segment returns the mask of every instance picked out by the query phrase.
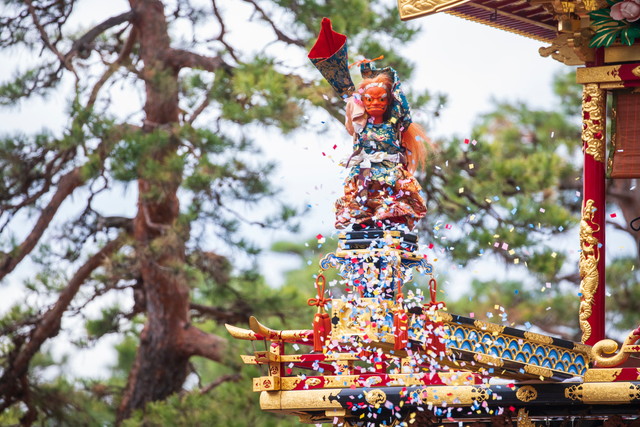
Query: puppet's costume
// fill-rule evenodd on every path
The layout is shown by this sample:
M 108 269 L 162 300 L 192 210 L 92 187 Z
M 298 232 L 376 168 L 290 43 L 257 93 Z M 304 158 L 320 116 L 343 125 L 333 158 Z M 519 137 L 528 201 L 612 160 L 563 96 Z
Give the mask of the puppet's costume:
M 336 228 L 345 228 L 352 224 L 369 225 L 380 227 L 405 223 L 411 230 L 416 222 L 426 215 L 426 206 L 419 183 L 405 167 L 406 149 L 401 142 L 403 132 L 412 122 L 409 107 L 396 73 L 392 68 L 374 69 L 368 61 L 360 66 L 362 76 L 366 79 L 373 78 L 383 73 L 389 77 L 391 88 L 386 87 L 392 98 L 384 114 L 382 123 L 373 123 L 362 103 L 363 89 L 356 91 L 348 71 L 347 58 L 346 36 L 333 31 L 329 20 L 325 18 L 322 23 L 322 29 L 317 41 L 308 56 L 340 96 L 347 99 L 345 126 L 354 140 L 354 153 L 343 163 L 351 169 L 345 182 L 344 195 L 336 201 Z

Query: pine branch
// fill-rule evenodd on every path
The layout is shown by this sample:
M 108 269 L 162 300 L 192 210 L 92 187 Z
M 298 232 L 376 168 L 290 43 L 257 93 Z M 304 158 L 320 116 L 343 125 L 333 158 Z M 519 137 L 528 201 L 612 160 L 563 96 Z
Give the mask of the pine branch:
M 259 6 L 255 0 L 244 0 L 244 1 L 253 5 L 255 9 L 259 12 L 263 20 L 267 22 L 271 27 L 279 40 L 286 43 L 296 45 L 304 48 L 305 44 L 302 40 L 298 39 L 293 39 L 287 36 L 278 28 L 274 22 L 264 10 Z
M 81 287 L 90 276 L 94 270 L 101 266 L 105 259 L 118 250 L 125 241 L 126 234 L 121 234 L 119 237 L 109 242 L 95 254 L 89 258 L 85 264 L 79 268 L 69 282 L 67 286 L 60 294 L 54 306 L 41 316 L 40 320 L 30 333 L 28 341 L 22 346 L 16 346 L 19 350 L 0 378 L 0 394 L 5 401 L 12 400 L 8 397 L 14 395 L 17 380 L 23 376 L 27 371 L 32 358 L 38 352 L 45 341 L 56 336 L 60 329 L 62 316 Z
M 181 49 L 170 49 L 166 54 L 164 58 L 170 66 L 177 70 L 184 68 L 197 68 L 212 72 L 223 70 L 229 72 L 233 72 L 233 67 L 225 62 L 220 56 L 212 57 L 202 55 L 189 51 Z
M 10 253 L 0 253 L 0 280 L 15 269 L 15 268 L 34 248 L 48 227 L 53 218 L 62 204 L 70 194 L 84 182 L 81 176 L 80 168 L 75 168 L 62 177 L 58 184 L 56 192 L 48 204 L 42 211 L 36 223 L 30 233 L 20 245 L 15 250 Z
M 132 20 L 134 16 L 134 11 L 128 11 L 117 16 L 109 18 L 101 23 L 97 25 L 87 32 L 77 40 L 73 44 L 70 50 L 63 57 L 58 55 L 65 66 L 70 67 L 70 63 L 74 56 L 87 57 L 90 50 L 90 44 L 101 34 L 105 31 L 115 26 Z
M 209 392 L 220 385 L 226 382 L 239 382 L 242 378 L 242 374 L 229 374 L 223 375 L 212 382 L 202 389 L 200 393 L 205 394 Z

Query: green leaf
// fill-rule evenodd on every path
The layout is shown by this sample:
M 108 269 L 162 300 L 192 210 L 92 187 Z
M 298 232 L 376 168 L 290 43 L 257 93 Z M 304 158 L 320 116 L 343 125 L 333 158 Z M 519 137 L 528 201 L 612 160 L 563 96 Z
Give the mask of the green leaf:
M 622 32 L 624 28 L 618 27 L 600 27 L 596 32 L 589 45 L 589 47 L 607 47 L 614 43 L 614 42 Z
M 608 9 L 600 9 L 589 13 L 589 16 L 594 22 L 600 20 L 613 20 L 613 19 L 610 14 L 610 10 Z

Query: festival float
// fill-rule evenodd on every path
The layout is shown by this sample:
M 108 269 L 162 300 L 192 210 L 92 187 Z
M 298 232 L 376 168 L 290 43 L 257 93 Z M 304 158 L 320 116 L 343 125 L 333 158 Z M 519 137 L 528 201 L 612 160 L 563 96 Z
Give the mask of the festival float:
M 262 410 L 297 416 L 301 422 L 353 425 L 436 425 L 469 423 L 499 425 L 603 425 L 624 425 L 640 418 L 640 328 L 630 332 L 621 345 L 605 337 L 605 178 L 640 178 L 639 126 L 635 118 L 640 110 L 639 95 L 634 89 L 640 86 L 640 28 L 626 20 L 636 1 L 480 0 L 398 0 L 400 18 L 407 20 L 444 12 L 547 43 L 539 52 L 569 65 L 578 65 L 577 80 L 584 85 L 582 142 L 584 155 L 583 206 L 579 232 L 580 307 L 577 314 L 582 334 L 580 343 L 449 313 L 444 302 L 438 300 L 433 267 L 418 250 L 418 236 L 411 230 L 427 211 L 413 173 L 424 159 L 425 134 L 413 122 L 398 74 L 391 68 L 376 68 L 370 60 L 358 63 L 363 81 L 355 87 L 347 66 L 347 37 L 332 30 L 330 21 L 324 18 L 318 40 L 309 53 L 310 60 L 346 103 L 346 129 L 353 138 L 354 153 L 343 163 L 349 170 L 342 196 L 336 202 L 336 227 L 339 231 L 338 249 L 321 259 L 313 297 L 307 302 L 315 311 L 308 330 L 274 330 L 251 317 L 248 328 L 226 325 L 235 339 L 264 342 L 264 350 L 241 356 L 244 363 L 265 366 L 267 375 L 253 379 L 253 390 L 259 393 Z M 336 296 L 327 290 L 324 270 L 337 269 L 345 286 Z M 613 99 L 610 155 L 606 157 L 606 97 Z M 415 275 L 426 276 L 430 290 L 427 296 L 407 290 Z

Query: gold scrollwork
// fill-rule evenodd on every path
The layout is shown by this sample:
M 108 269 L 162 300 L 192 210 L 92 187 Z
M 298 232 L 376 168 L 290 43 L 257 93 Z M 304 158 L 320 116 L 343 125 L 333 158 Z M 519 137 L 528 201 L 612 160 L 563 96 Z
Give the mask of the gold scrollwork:
M 605 117 L 605 91 L 598 86 L 598 84 L 591 83 L 584 85 L 582 102 L 583 116 L 583 126 L 582 137 L 584 145 L 584 151 L 593 157 L 597 162 L 604 162 L 605 158 L 605 129 L 604 125 Z
M 537 391 L 534 387 L 529 385 L 525 385 L 517 389 L 516 393 L 516 397 L 521 401 L 525 402 L 529 402 L 534 400 L 537 399 Z
M 579 232 L 581 251 L 580 255 L 579 268 L 581 280 L 580 287 L 581 298 L 579 309 L 579 322 L 582 333 L 581 339 L 583 343 L 587 341 L 591 335 L 591 325 L 589 321 L 591 317 L 595 294 L 599 284 L 598 262 L 599 260 L 598 239 L 593 235 L 600 230 L 600 226 L 593 222 L 595 213 L 594 200 L 589 198 L 584 204 Z
M 587 382 L 613 382 L 619 376 L 623 369 L 590 369 L 585 372 L 584 381 Z
M 553 339 L 552 337 L 539 334 L 531 332 L 525 332 L 524 335 L 525 339 L 529 341 L 541 344 L 551 344 L 553 343 Z
M 500 367 L 504 366 L 504 362 L 501 358 L 488 355 L 484 354 L 475 354 L 474 356 L 474 360 L 480 363 L 482 363 L 498 367 Z
M 322 381 L 318 378 L 308 378 L 307 380 L 306 378 L 305 384 L 311 387 L 314 387 L 320 384 L 321 382 Z
M 575 401 L 579 401 L 582 402 L 583 400 L 583 389 L 582 385 L 574 385 L 564 390 L 566 391 L 565 392 L 565 397 Z
M 598 367 L 611 367 L 618 366 L 623 363 L 629 358 L 630 352 L 625 350 L 626 346 L 631 346 L 640 340 L 640 335 L 636 335 L 635 332 L 631 332 L 624 341 L 622 349 L 617 354 L 613 354 L 618 350 L 618 344 L 613 340 L 609 339 L 601 340 L 594 344 L 591 354 Z
M 536 425 L 530 418 L 528 413 L 524 408 L 520 408 L 518 411 L 517 418 L 517 426 L 520 427 L 535 427 Z
M 365 398 L 368 403 L 372 405 L 380 405 L 386 402 L 387 398 L 385 392 L 379 389 L 374 389 L 368 392 L 365 392 Z
M 474 321 L 474 326 L 479 329 L 492 333 L 501 333 L 504 331 L 505 327 L 504 325 L 500 325 L 492 323 L 485 322 L 478 320 Z
M 549 368 L 539 366 L 531 365 L 525 365 L 524 368 L 525 372 L 531 374 L 548 378 L 552 377 L 553 374 L 551 369 Z

